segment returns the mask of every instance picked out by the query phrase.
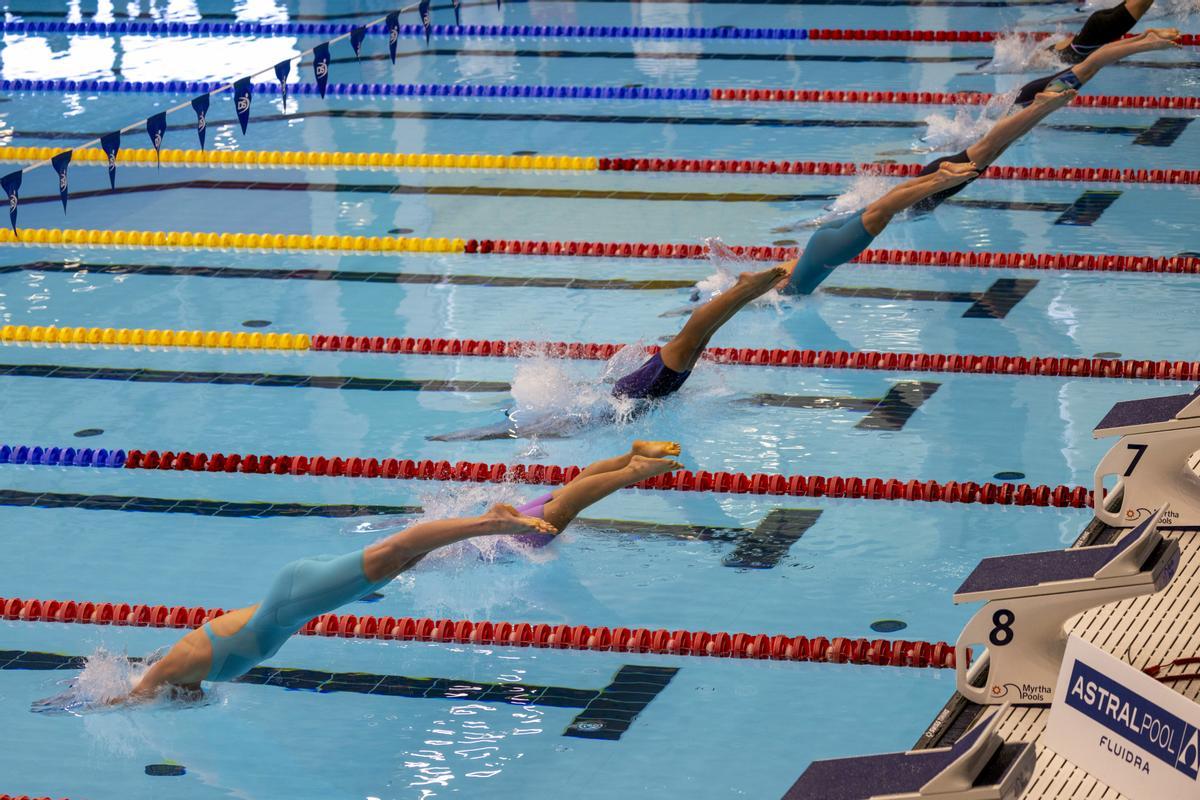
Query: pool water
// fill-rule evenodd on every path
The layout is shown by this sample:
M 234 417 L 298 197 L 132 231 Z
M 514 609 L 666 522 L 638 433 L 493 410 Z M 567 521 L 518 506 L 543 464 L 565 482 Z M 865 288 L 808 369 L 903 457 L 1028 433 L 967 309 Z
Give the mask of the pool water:
M 281 685 L 222 684 L 202 704 L 69 715 L 30 714 L 30 702 L 59 693 L 89 655 L 88 680 L 113 686 L 133 658 L 170 645 L 178 631 L 0 620 L 0 792 L 79 797 L 273 798 L 779 797 L 813 759 L 909 748 L 954 688 L 953 671 L 296 636 L 268 665 L 301 670 Z M 593 361 L 0 343 L 0 444 L 578 465 L 626 450 L 632 438 L 678 439 L 690 470 L 1086 485 L 1108 444 L 1089 432 L 1114 402 L 1190 390 L 1180 382 L 701 365 L 682 392 L 651 414 L 567 436 L 470 441 L 433 439 L 503 422 L 515 406 L 587 411 L 606 393 Z M 553 545 L 537 552 L 489 541 L 446 549 L 345 614 L 953 642 L 973 608 L 952 606 L 951 593 L 983 556 L 1066 546 L 1091 516 L 1086 510 L 625 490 L 599 503 Z M 745 261 L 341 253 L 29 245 L 0 247 L 0 324 L 657 344 L 679 330 L 698 282 Z M 582 172 L 119 166 L 115 193 L 102 166 L 75 163 L 66 217 L 48 167 L 26 174 L 19 210 L 20 227 L 560 240 L 802 245 L 839 195 L 872 196 L 890 181 L 831 176 Z M 255 602 L 279 566 L 298 557 L 354 550 L 420 517 L 474 513 L 490 502 L 530 500 L 541 487 L 0 465 L 0 520 L 7 549 L 0 596 L 233 608 Z M 946 106 L 629 100 L 330 97 L 256 96 L 245 136 L 225 95 L 212 101 L 209 149 L 921 162 L 930 158 L 929 130 L 955 150 L 979 116 Z M 1185 275 L 846 265 L 812 297 L 762 304 L 737 315 L 712 342 L 720 346 L 1192 360 L 1198 356 L 1185 314 L 1200 298 L 1200 279 Z M 1005 92 L 1039 73 L 983 71 L 991 44 L 520 38 L 403 40 L 395 68 L 372 36 L 357 63 L 345 42 L 333 46 L 335 82 L 782 88 Z M 893 222 L 875 248 L 1167 256 L 1196 251 L 1197 186 L 980 180 L 931 217 Z M 1087 13 L 1065 3 L 536 2 L 463 4 L 464 23 L 1072 31 Z M 6 34 L 0 50 L 0 79 L 229 80 L 308 50 L 319 37 Z M 1012 147 L 1000 164 L 1196 170 L 1200 133 L 1190 111 L 1066 109 Z M 70 147 L 189 99 L 164 93 L 14 92 L 0 98 L 0 144 Z M 369 21 L 383 13 L 367 2 L 6 3 L 10 20 Z M 1105 69 L 1087 94 L 1188 96 L 1197 91 L 1193 48 Z M 771 516 L 786 519 L 795 541 L 749 569 L 738 548 Z M 403 379 L 407 388 L 284 386 L 280 376 Z M 879 399 L 919 390 L 921 401 L 886 425 L 864 423 Z M 164 147 L 195 149 L 194 117 L 172 114 Z M 637 706 L 633 720 L 604 717 L 605 702 Z M 987 314 L 966 313 L 988 297 L 1004 299 Z M 1188 21 L 1163 11 L 1155 25 Z M 124 146 L 149 146 L 140 130 Z

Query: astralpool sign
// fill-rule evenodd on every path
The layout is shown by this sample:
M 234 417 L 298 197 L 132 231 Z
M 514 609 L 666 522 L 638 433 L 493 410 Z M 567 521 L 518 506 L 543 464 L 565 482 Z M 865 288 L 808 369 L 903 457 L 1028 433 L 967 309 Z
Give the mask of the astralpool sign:
M 1132 800 L 1159 800 L 1163 798 L 1200 798 L 1200 706 L 1091 644 L 1072 636 L 1068 642 L 1043 743 Z

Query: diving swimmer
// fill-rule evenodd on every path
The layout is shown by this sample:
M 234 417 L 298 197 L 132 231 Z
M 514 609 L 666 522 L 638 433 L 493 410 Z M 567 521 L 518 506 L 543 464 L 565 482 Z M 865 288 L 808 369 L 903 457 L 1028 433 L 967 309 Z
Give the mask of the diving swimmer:
M 961 152 L 936 159 L 923 168 L 923 174 L 937 169 L 944 163 L 975 163 L 980 175 L 1015 141 L 1030 131 L 1047 116 L 1066 105 L 1077 96 L 1078 89 L 1091 80 L 1100 69 L 1132 54 L 1175 47 L 1180 33 L 1176 28 L 1149 29 L 1138 37 L 1110 43 L 1097 48 L 1076 65 L 1053 75 L 1029 82 L 1018 91 L 1014 105 L 1020 109 L 997 122 L 982 139 Z M 936 194 L 913 207 L 915 212 L 921 214 L 930 212 L 946 200 L 965 189 L 975 178 Z
M 742 308 L 777 286 L 786 294 L 810 294 L 839 266 L 857 257 L 883 230 L 895 215 L 936 193 L 949 190 L 973 179 L 978 173 L 973 163 L 946 162 L 931 172 L 900 184 L 862 210 L 846 218 L 829 222 L 813 234 L 799 258 L 756 273 L 742 273 L 733 287 L 716 296 L 692 312 L 682 331 L 638 368 L 617 381 L 613 390 L 614 396 L 637 399 L 663 398 L 682 387 L 714 334 Z
M 541 545 L 566 527 L 586 507 L 624 487 L 682 467 L 668 456 L 680 454 L 678 443 L 636 440 L 628 453 L 591 464 L 568 484 L 517 508 L 499 503 L 480 516 L 417 523 L 367 547 L 342 555 L 300 559 L 285 566 L 275 578 L 261 603 L 225 613 L 186 635 L 146 671 L 129 694 L 109 701 L 107 705 L 146 702 L 169 690 L 181 697 L 192 699 L 201 695 L 201 681 L 226 682 L 235 680 L 277 653 L 284 643 L 311 619 L 380 589 L 436 549 L 479 536 L 505 535 L 531 538 L 531 543 Z
M 1069 64 L 1078 64 L 1099 48 L 1124 37 L 1137 23 L 1153 4 L 1153 0 L 1125 0 L 1120 5 L 1096 11 L 1088 17 L 1079 33 L 1054 43 L 1050 48 L 1061 60 Z

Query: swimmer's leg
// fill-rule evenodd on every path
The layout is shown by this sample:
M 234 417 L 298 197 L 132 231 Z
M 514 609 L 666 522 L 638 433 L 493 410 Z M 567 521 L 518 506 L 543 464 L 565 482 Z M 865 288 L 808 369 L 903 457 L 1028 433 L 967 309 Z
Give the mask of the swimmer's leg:
M 679 455 L 681 449 L 679 443 L 664 441 L 657 441 L 635 440 L 632 444 L 630 451 L 621 455 L 596 461 L 588 465 L 572 482 L 594 475 L 612 472 L 626 467 L 635 455 L 639 455 L 649 458 L 657 458 Z
M 751 302 L 766 293 L 787 274 L 787 268 L 782 264 L 756 273 L 745 272 L 740 275 L 736 284 L 693 311 L 680 333 L 660 349 L 660 356 L 665 366 L 677 372 L 686 372 L 692 369 L 713 335 L 735 314 Z
M 554 491 L 551 500 L 546 503 L 543 510 L 543 518 L 561 532 L 584 509 L 618 490 L 645 479 L 682 468 L 678 462 L 665 458 L 649 458 L 631 453 L 625 466 L 614 470 L 596 473 L 585 477 L 581 476 L 565 486 Z
M 511 506 L 500 504 L 492 506 L 486 513 L 475 517 L 450 519 L 419 523 L 366 548 L 363 552 L 363 571 L 367 579 L 373 583 L 393 578 L 413 565 L 431 551 L 478 536 L 541 533 L 556 533 L 554 526 L 542 520 L 521 515 Z
M 1103 68 L 1131 55 L 1139 53 L 1172 48 L 1178 46 L 1175 41 L 1180 35 L 1178 29 L 1170 28 L 1152 28 L 1138 36 L 1109 43 L 1093 52 L 1082 62 L 1069 70 L 1081 85 L 1087 83 Z
M 873 238 L 880 234 L 895 215 L 926 198 L 940 191 L 953 187 L 977 177 L 979 173 L 974 164 L 946 162 L 940 165 L 937 171 L 911 179 L 895 187 L 882 197 L 868 205 L 861 215 L 862 228 Z
M 978 141 L 967 148 L 966 153 L 970 161 L 974 162 L 981 171 L 991 164 L 1015 141 L 1030 131 L 1050 114 L 1072 101 L 1078 95 L 1074 89 L 1056 92 L 1043 92 L 1036 95 L 1034 102 L 1018 111 L 1001 119 Z

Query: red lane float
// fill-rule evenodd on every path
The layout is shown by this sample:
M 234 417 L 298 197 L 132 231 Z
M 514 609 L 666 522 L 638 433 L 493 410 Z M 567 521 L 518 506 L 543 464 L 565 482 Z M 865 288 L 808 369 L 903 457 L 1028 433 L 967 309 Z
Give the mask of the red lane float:
M 970 504 L 1087 508 L 1092 506 L 1092 492 L 1086 487 L 960 482 L 949 482 L 832 476 L 763 474 L 680 470 L 636 483 L 635 488 L 669 491 L 936 502 Z M 581 473 L 579 466 L 529 465 L 461 461 L 457 462 L 387 458 L 230 454 L 129 450 L 124 469 L 133 469 L 333 477 L 554 485 L 567 484 Z
M 40 796 L 36 797 L 27 795 L 20 795 L 0 794 L 0 800 L 54 800 L 47 796 Z
M 894 164 L 831 162 L 716 159 L 623 158 L 599 158 L 598 171 L 623 172 L 668 172 L 809 175 L 840 175 L 875 174 L 890 177 L 913 177 L 920 173 L 922 164 Z M 1129 169 L 1082 167 L 1038 167 L 992 166 L 982 175 L 982 179 L 1031 181 L 1105 182 L 1193 185 L 1200 182 L 1200 170 L 1164 169 Z
M 717 348 L 704 350 L 704 359 L 721 364 L 801 368 L 1007 375 L 1088 378 L 1200 381 L 1200 362 L 1073 357 L 911 353 L 757 348 Z M 409 355 L 434 355 L 490 357 L 517 357 L 534 355 L 581 360 L 608 360 L 625 345 L 612 343 L 579 343 L 506 340 L 442 339 L 314 334 L 310 350 Z M 646 346 L 646 353 L 658 352 L 658 345 Z
M 1124 256 L 1108 254 L 1036 253 L 879 249 L 868 249 L 850 263 L 955 268 L 991 268 L 1010 269 L 1195 274 L 1200 273 L 1200 258 L 1192 256 Z M 475 255 L 504 255 L 670 259 L 708 259 L 708 248 L 700 244 L 579 241 L 470 239 L 465 243 L 465 253 Z M 733 246 L 729 249 L 740 257 L 756 261 L 778 262 L 795 258 L 801 252 L 799 248 L 790 246 Z
M 442 619 L 324 614 L 309 621 L 298 633 L 318 636 L 618 652 L 651 653 L 669 655 L 864 664 L 862 665 L 955 668 L 954 647 L 944 642 L 900 641 L 736 633 L 712 633 L 701 631 L 633 629 L 580 625 L 574 626 Z M 196 628 L 226 612 L 218 608 L 44 600 L 0 597 L 0 616 L 8 620 L 165 628 Z
M 806 37 L 812 40 L 934 42 L 943 43 L 992 42 L 1005 33 L 994 31 L 950 30 L 876 29 L 831 29 L 809 28 Z M 1177 42 L 1182 46 L 1192 46 L 1200 44 L 1200 36 L 1193 34 L 1182 34 Z M 1022 34 L 1021 38 L 1042 40 L 1056 34 L 1048 31 L 1030 31 Z M 1132 34 L 1127 34 L 1122 38 L 1131 38 Z
M 984 105 L 996 96 L 990 93 L 968 92 L 881 91 L 853 90 L 804 90 L 726 87 L 710 89 L 710 99 L 714 101 L 876 104 L 961 105 Z M 1154 109 L 1200 109 L 1200 96 L 1158 96 L 1090 95 L 1083 94 L 1070 103 L 1071 107 Z

